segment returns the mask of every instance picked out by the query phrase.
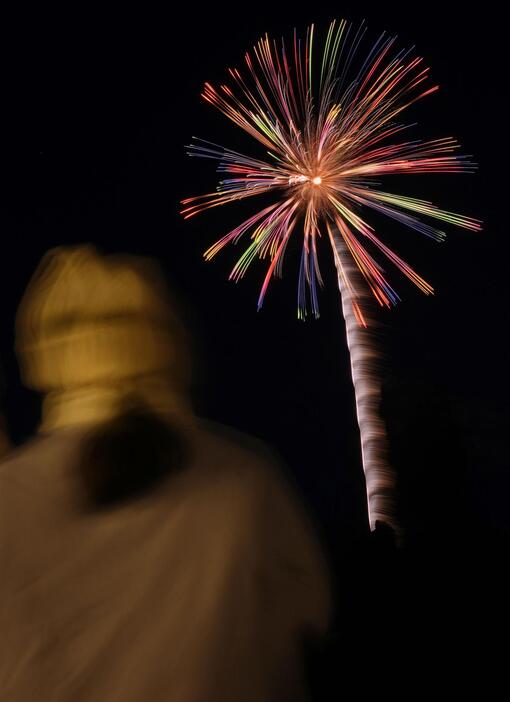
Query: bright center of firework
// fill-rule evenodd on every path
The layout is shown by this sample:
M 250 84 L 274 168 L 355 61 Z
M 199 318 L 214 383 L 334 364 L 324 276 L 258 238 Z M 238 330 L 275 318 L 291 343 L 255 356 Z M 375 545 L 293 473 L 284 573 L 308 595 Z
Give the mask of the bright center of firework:
M 301 175 L 289 176 L 289 185 L 295 185 L 307 183 L 307 182 L 317 186 L 321 185 L 322 181 L 322 177 L 320 176 L 310 177 L 306 175 L 302 174 Z

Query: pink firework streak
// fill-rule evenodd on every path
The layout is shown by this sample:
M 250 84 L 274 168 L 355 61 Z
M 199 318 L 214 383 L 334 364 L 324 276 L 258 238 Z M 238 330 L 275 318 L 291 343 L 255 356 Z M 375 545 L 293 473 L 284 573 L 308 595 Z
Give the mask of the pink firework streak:
M 420 57 L 395 47 L 396 38 L 382 34 L 362 60 L 358 59 L 366 30 L 363 22 L 357 30 L 344 20 L 331 22 L 318 60 L 314 26 L 309 26 L 304 41 L 295 34 L 289 52 L 283 39 L 280 44 L 266 36 L 245 56 L 246 72 L 229 68 L 230 83 L 216 88 L 206 82 L 203 97 L 262 145 L 264 158 L 253 158 L 198 138 L 189 148 L 189 155 L 219 160 L 218 171 L 226 175 L 215 192 L 182 200 L 185 219 L 210 208 L 274 191 L 275 202 L 258 211 L 204 252 L 208 261 L 229 243 L 236 243 L 245 233 L 252 239 L 232 270 L 230 278 L 238 282 L 255 258 L 270 260 L 257 304 L 261 308 L 271 277 L 281 276 L 284 254 L 292 234 L 302 233 L 303 243 L 298 282 L 298 317 L 304 319 L 310 306 L 314 316 L 319 316 L 317 284 L 322 285 L 317 252 L 317 238 L 324 235 L 330 242 L 337 270 L 351 359 L 368 497 L 370 528 L 379 520 L 395 525 L 390 497 L 395 481 L 385 458 L 385 438 L 377 412 L 380 384 L 373 372 L 367 373 L 367 363 L 353 364 L 353 348 L 365 349 L 365 360 L 375 354 L 368 352 L 367 317 L 362 305 L 363 289 L 356 283 L 356 269 L 366 281 L 366 287 L 381 306 L 390 307 L 400 301 L 376 255 L 378 251 L 427 295 L 434 289 L 376 235 L 374 228 L 365 220 L 365 212 L 371 209 L 440 242 L 445 236 L 439 221 L 474 231 L 481 230 L 481 221 L 439 208 L 426 200 L 381 190 L 377 179 L 387 175 L 473 172 L 476 166 L 468 157 L 456 154 L 458 143 L 451 137 L 429 140 L 405 140 L 402 134 L 410 126 L 396 121 L 406 108 L 439 88 L 428 85 L 429 71 Z M 372 397 L 369 412 L 359 397 L 360 387 Z

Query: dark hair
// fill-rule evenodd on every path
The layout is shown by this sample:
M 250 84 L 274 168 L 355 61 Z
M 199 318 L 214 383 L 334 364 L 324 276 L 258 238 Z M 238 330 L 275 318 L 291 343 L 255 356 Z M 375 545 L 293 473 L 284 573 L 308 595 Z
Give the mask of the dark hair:
M 188 451 L 185 440 L 181 433 L 171 425 L 143 408 L 134 408 L 123 412 L 113 419 L 100 425 L 85 437 L 81 448 L 77 469 L 80 484 L 81 500 L 88 510 L 100 510 L 138 499 L 157 488 L 173 474 L 185 467 Z

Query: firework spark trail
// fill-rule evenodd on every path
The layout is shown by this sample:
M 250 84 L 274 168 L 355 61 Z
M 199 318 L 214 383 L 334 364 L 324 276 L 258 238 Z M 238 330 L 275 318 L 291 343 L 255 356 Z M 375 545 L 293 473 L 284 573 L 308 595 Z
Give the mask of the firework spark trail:
M 355 392 L 357 417 L 361 440 L 362 460 L 365 476 L 369 524 L 373 531 L 378 521 L 388 523 L 398 535 L 401 528 L 395 518 L 396 504 L 396 488 L 394 472 L 387 460 L 388 450 L 386 428 L 380 414 L 381 392 L 381 384 L 378 363 L 380 356 L 372 329 L 365 322 L 367 314 L 361 315 L 359 304 L 360 297 L 364 297 L 364 293 L 356 283 L 356 269 L 348 255 L 341 233 L 328 228 L 328 234 L 333 251 L 346 329 L 347 344 L 350 355 L 351 371 Z
M 412 51 L 396 50 L 396 38 L 383 33 L 360 62 L 358 56 L 367 31 L 363 22 L 356 31 L 345 20 L 331 22 L 316 65 L 315 26 L 309 27 L 303 42 L 295 30 L 291 49 L 264 36 L 245 57 L 246 75 L 237 69 L 229 69 L 229 83 L 217 88 L 206 82 L 202 97 L 258 142 L 266 152 L 263 160 L 197 138 L 188 148 L 191 156 L 217 160 L 223 177 L 216 191 L 182 200 L 185 219 L 211 208 L 260 195 L 274 194 L 275 201 L 240 224 L 205 251 L 209 261 L 229 243 L 236 243 L 248 233 L 252 241 L 234 266 L 230 278 L 238 282 L 255 259 L 269 259 L 257 306 L 261 308 L 271 277 L 282 275 L 282 262 L 292 235 L 302 234 L 302 251 L 298 282 L 298 317 L 304 319 L 310 306 L 313 316 L 319 316 L 317 286 L 322 284 L 316 240 L 327 233 L 339 275 L 343 308 L 353 360 L 353 372 L 360 422 L 365 470 L 369 461 L 374 467 L 367 479 L 372 514 L 383 513 L 375 494 L 387 492 L 387 470 L 376 469 L 375 440 L 366 438 L 379 432 L 376 412 L 368 409 L 371 403 L 363 397 L 368 387 L 356 370 L 361 347 L 366 347 L 368 337 L 355 331 L 351 320 L 355 319 L 360 330 L 367 326 L 360 295 L 349 282 L 354 264 L 378 304 L 389 308 L 400 300 L 375 254 L 379 252 L 425 294 L 433 294 L 433 288 L 407 263 L 383 242 L 364 216 L 373 211 L 439 242 L 446 234 L 433 221 L 475 231 L 482 229 L 479 220 L 445 210 L 426 200 L 382 190 L 377 179 L 395 175 L 474 172 L 475 164 L 467 157 L 456 153 L 460 145 L 451 137 L 427 140 L 402 140 L 401 134 L 411 126 L 395 121 L 410 106 L 439 89 L 437 85 L 428 85 L 430 71 Z M 374 371 L 369 384 L 376 386 Z

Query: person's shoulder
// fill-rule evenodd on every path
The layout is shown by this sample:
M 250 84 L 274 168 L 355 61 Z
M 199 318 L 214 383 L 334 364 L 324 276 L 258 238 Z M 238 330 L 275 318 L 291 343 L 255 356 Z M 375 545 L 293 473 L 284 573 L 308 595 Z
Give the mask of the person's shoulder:
M 262 440 L 232 427 L 209 420 L 200 419 L 200 429 L 207 438 L 207 442 L 221 451 L 249 458 L 251 461 L 266 465 L 278 461 L 275 452 Z
M 25 484 L 34 485 L 34 479 L 41 470 L 47 473 L 48 464 L 55 465 L 54 457 L 64 454 L 66 445 L 73 446 L 76 442 L 76 433 L 63 431 L 49 434 L 37 434 L 30 438 L 22 444 L 10 450 L 8 454 L 4 456 L 0 462 L 0 486 L 13 483 L 21 485 Z
M 0 462 L 0 515 L 3 530 L 7 522 L 19 516 L 19 506 L 26 501 L 27 495 L 33 494 L 37 490 L 31 477 L 32 472 L 29 468 L 36 463 L 33 459 L 34 452 L 40 444 L 40 438 L 34 438 L 21 445 L 12 449 Z
M 209 463 L 216 465 L 220 472 L 231 477 L 235 477 L 251 485 L 265 490 L 269 485 L 298 490 L 293 477 L 286 468 L 285 463 L 276 450 L 259 438 L 228 426 L 208 420 L 201 419 L 199 425 L 206 456 Z
M 0 461 L 0 480 L 7 480 L 18 475 L 20 466 L 24 464 L 27 460 L 41 443 L 41 437 L 36 436 L 29 439 L 22 444 L 11 449 Z

